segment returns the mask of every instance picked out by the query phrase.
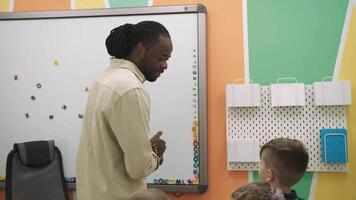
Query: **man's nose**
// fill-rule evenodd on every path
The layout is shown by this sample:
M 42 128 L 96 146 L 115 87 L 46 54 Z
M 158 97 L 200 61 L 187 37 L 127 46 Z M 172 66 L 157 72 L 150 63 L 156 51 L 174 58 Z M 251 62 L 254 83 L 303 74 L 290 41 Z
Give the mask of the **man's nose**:
M 168 67 L 168 65 L 166 61 L 162 63 L 161 66 L 162 69 L 167 69 Z

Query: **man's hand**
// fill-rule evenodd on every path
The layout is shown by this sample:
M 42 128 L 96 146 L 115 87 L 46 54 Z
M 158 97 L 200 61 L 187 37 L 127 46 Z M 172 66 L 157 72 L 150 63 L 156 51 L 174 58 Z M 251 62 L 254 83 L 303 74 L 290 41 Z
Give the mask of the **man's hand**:
M 158 157 L 160 157 L 160 164 L 162 164 L 163 160 L 163 155 L 165 151 L 166 147 L 166 142 L 160 138 L 162 135 L 163 134 L 162 131 L 158 131 L 150 140 L 150 142 L 152 146 L 153 151 L 155 152 Z

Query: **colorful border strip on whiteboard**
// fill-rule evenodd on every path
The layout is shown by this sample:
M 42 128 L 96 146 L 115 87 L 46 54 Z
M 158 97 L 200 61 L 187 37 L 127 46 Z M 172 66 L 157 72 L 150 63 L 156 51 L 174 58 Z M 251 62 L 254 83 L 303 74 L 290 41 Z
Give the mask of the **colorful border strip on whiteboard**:
M 199 136 L 198 132 L 199 128 L 198 113 L 198 77 L 197 54 L 197 50 L 193 48 L 192 62 L 193 60 L 192 67 L 193 86 L 192 89 L 193 110 L 192 117 L 193 115 L 192 125 L 192 129 L 193 159 L 193 177 L 188 179 L 184 179 L 164 178 L 157 178 L 153 179 L 153 184 L 164 185 L 168 184 L 169 185 L 194 185 L 199 184 L 199 165 L 200 167 L 199 158 Z
M 197 179 L 182 179 L 166 178 L 160 178 L 158 179 L 153 179 L 153 184 L 160 185 L 190 185 L 194 185 L 199 184 L 199 180 Z
M 199 145 L 198 128 L 198 120 L 193 120 L 192 126 L 193 125 L 192 129 L 193 145 L 193 173 L 194 177 L 193 180 L 196 180 L 197 184 L 199 184 Z
M 193 85 L 192 92 L 193 96 L 193 115 L 192 128 L 193 148 L 193 180 L 193 184 L 199 184 L 199 134 L 198 111 L 198 74 L 197 53 L 198 53 L 196 49 L 193 49 L 193 53 L 192 60 L 193 61 L 192 65 Z

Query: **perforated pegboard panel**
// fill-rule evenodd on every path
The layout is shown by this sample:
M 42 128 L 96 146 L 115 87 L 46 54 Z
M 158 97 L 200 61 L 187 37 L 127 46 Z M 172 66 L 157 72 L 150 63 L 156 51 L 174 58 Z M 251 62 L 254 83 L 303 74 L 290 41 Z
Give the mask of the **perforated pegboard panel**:
M 305 90 L 306 106 L 290 107 L 271 107 L 271 101 L 270 86 L 261 86 L 261 107 L 228 107 L 226 111 L 226 118 L 227 139 L 256 139 L 260 142 L 260 147 L 265 143 L 271 139 L 279 137 L 286 137 L 300 140 L 306 145 L 310 157 L 307 171 L 322 171 L 345 172 L 349 169 L 347 164 L 327 164 L 321 162 L 320 129 L 327 128 L 343 128 L 347 129 L 346 118 L 346 110 L 345 106 L 314 106 L 314 90 L 312 85 L 306 85 Z M 258 163 L 228 162 L 228 170 L 258 170 Z

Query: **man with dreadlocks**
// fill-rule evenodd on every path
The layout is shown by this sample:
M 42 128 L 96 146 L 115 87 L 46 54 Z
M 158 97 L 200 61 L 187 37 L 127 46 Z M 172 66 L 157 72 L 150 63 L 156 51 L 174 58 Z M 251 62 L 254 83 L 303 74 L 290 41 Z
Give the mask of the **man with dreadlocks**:
M 131 194 L 146 189 L 145 178 L 158 168 L 162 164 L 165 147 L 165 141 L 161 139 L 162 132 L 158 132 L 149 140 L 150 97 L 147 90 L 142 83 L 146 80 L 153 82 L 168 68 L 167 63 L 173 49 L 169 33 L 162 24 L 152 21 L 144 21 L 136 24 L 125 24 L 112 30 L 106 40 L 107 51 L 111 56 L 110 65 L 96 80 L 91 87 L 82 127 L 76 162 L 77 184 L 77 199 L 82 200 L 127 200 Z

